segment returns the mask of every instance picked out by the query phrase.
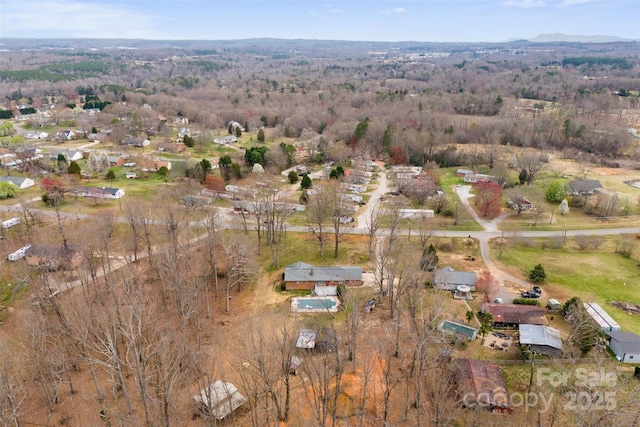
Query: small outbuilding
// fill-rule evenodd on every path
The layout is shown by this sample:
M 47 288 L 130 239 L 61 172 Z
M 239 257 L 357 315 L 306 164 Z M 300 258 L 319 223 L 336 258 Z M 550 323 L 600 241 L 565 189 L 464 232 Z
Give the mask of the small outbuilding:
M 296 342 L 296 347 L 304 349 L 314 349 L 316 345 L 316 339 L 317 335 L 315 331 L 310 329 L 302 329 L 299 334 L 299 336 Z
M 547 305 L 547 309 L 552 310 L 560 310 L 562 306 L 560 302 L 557 300 L 552 298 L 548 300 Z
M 208 387 L 202 390 L 197 394 L 192 397 L 200 410 L 215 417 L 218 420 L 222 420 L 247 402 L 247 400 L 232 383 L 217 380 Z

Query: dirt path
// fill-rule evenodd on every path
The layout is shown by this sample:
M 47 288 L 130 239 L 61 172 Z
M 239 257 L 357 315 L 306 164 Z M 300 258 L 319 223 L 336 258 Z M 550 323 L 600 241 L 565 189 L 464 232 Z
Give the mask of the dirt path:
M 356 219 L 357 228 L 362 229 L 366 229 L 367 218 L 371 218 L 371 211 L 374 209 L 379 209 L 379 204 L 381 196 L 385 194 L 389 191 L 388 182 L 385 170 L 385 164 L 379 161 L 375 163 L 380 169 L 381 171 L 378 175 L 377 188 L 370 193 L 369 200 L 364 210 Z

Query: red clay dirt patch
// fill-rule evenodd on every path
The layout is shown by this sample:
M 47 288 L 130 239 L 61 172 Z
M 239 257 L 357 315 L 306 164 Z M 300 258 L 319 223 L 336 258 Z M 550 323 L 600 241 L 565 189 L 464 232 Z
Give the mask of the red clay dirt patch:
M 634 315 L 640 315 L 640 305 L 632 303 L 620 301 L 611 301 L 610 304 L 615 307 L 620 309 L 623 310 L 629 314 Z

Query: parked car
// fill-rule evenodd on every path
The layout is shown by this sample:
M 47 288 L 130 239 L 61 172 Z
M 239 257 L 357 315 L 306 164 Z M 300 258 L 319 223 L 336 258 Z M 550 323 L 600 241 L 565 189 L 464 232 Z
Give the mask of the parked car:
M 346 224 L 351 223 L 355 221 L 354 217 L 349 217 L 343 216 L 339 218 L 339 222 L 342 224 Z
M 541 296 L 535 292 L 531 291 L 524 291 L 522 292 L 521 293 L 521 297 L 524 298 L 538 298 Z
M 533 291 L 539 295 L 542 293 L 542 289 L 539 286 L 535 285 L 537 286 L 533 286 Z
M 495 304 L 503 304 L 504 302 L 502 298 L 496 298 L 494 301 Z

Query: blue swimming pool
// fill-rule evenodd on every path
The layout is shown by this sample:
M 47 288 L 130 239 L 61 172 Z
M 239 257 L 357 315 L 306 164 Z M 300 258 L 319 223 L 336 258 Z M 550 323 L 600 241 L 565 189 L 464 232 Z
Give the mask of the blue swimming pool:
M 337 305 L 337 301 L 329 299 L 313 298 L 301 298 L 297 300 L 298 309 L 324 309 L 331 310 Z
M 455 322 L 449 320 L 445 320 L 441 325 L 441 329 L 446 332 L 463 335 L 469 339 L 475 339 L 478 330 L 475 328 Z
M 328 297 L 294 297 L 291 301 L 291 311 L 297 313 L 324 313 L 329 312 L 336 313 L 339 309 L 340 303 L 338 298 L 333 296 Z

